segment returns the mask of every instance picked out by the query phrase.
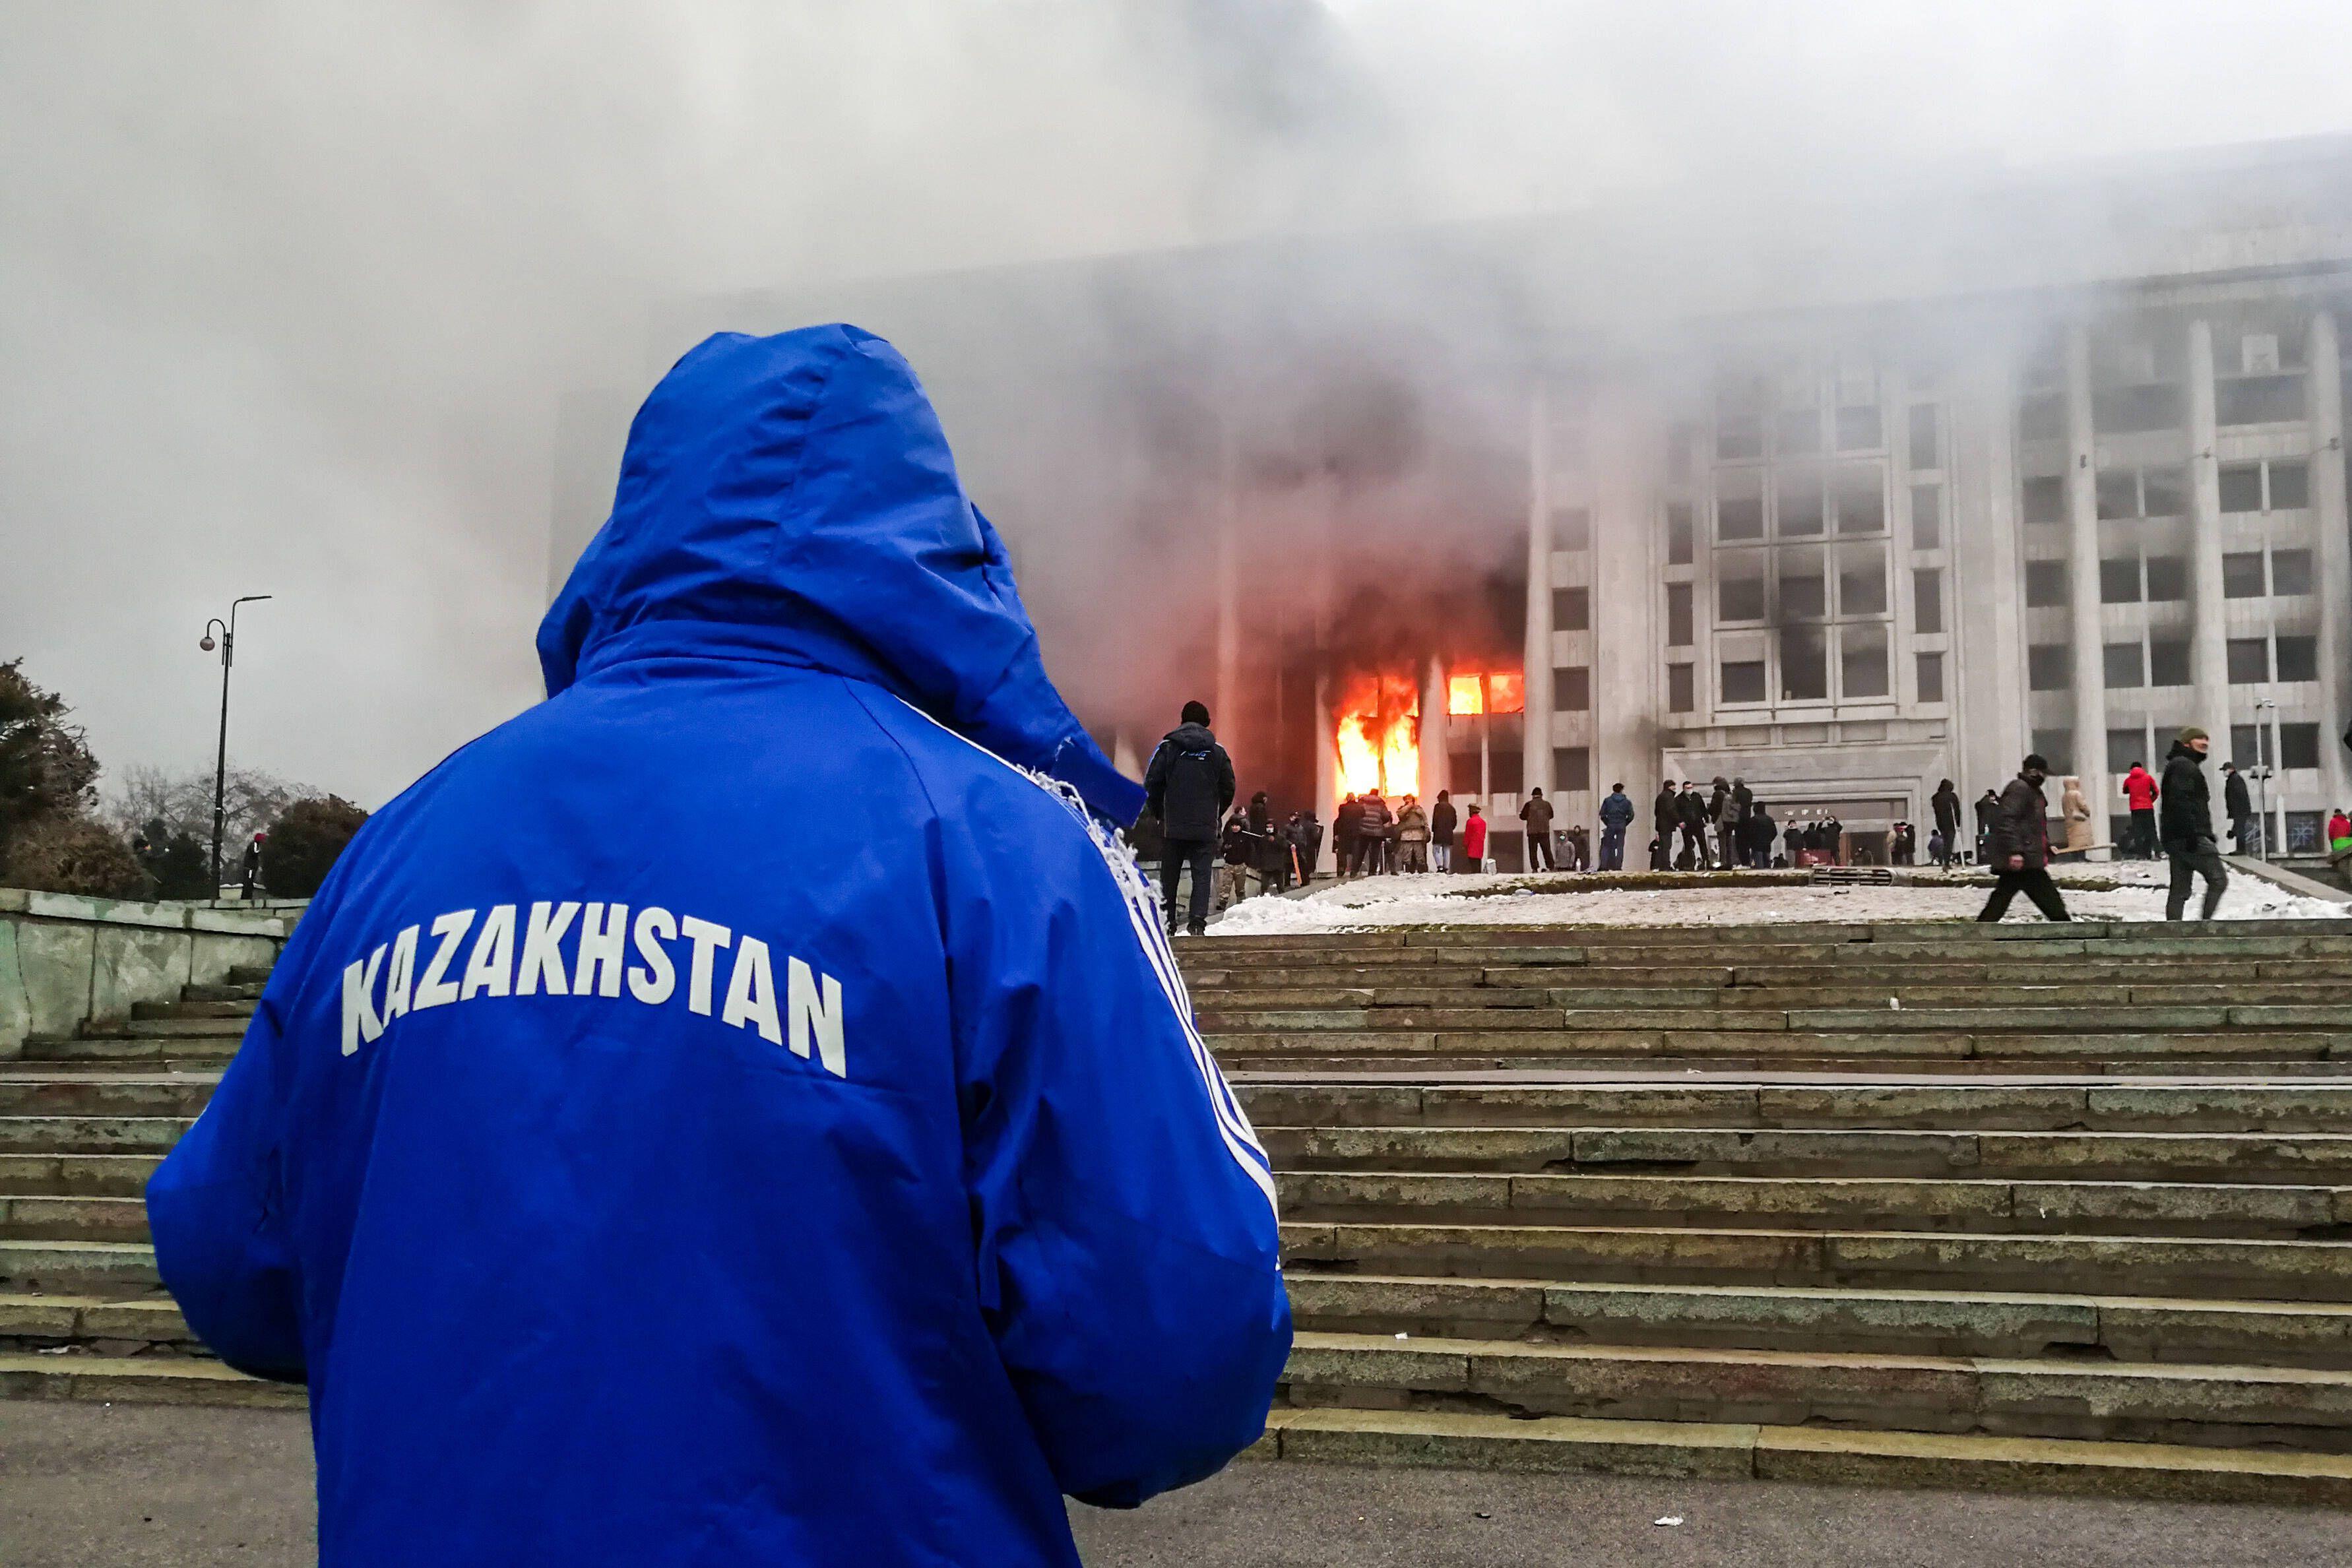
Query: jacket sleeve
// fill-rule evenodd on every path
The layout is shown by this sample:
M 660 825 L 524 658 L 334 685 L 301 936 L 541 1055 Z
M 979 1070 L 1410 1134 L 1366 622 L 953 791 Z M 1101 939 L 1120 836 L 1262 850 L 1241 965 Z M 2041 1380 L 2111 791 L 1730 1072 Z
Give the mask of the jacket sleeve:
M 1218 772 L 1219 809 L 1221 813 L 1231 806 L 1236 792 L 1236 776 L 1234 768 L 1228 752 L 1220 744 L 1214 751 Z
M 1147 768 L 1145 783 L 1147 810 L 1154 816 L 1165 820 L 1164 799 L 1167 781 L 1169 748 L 1164 740 L 1155 750 Z
M 306 1379 L 298 1267 L 288 1229 L 281 1170 L 281 1113 L 276 1079 L 282 1045 L 280 1004 L 266 993 L 238 1051 L 200 1118 L 151 1177 L 144 1193 L 158 1270 L 192 1330 L 228 1364 L 254 1375 L 299 1384 Z
M 1274 1185 L 1265 1154 L 1198 1035 L 1150 894 L 1132 864 L 1046 801 L 1055 831 L 1017 841 L 1029 812 L 999 812 L 979 828 L 965 877 L 950 879 L 950 975 L 981 1300 L 1002 1359 L 1061 1490 L 1088 1503 L 1124 1507 L 1208 1476 L 1260 1437 L 1290 1343 L 1289 1310 L 1279 1268 Z

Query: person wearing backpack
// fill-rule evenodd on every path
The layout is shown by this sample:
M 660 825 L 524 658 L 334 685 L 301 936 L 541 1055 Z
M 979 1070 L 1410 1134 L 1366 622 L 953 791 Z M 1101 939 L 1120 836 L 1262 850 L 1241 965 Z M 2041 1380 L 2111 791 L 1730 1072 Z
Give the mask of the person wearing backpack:
M 1191 867 L 1192 886 L 1186 928 L 1194 936 L 1205 933 L 1223 820 L 1234 797 L 1235 777 L 1232 761 L 1209 727 L 1211 716 L 1205 704 L 1192 700 L 1181 708 L 1180 725 L 1165 736 L 1150 759 L 1145 783 L 1149 810 L 1161 821 L 1165 845 L 1161 864 L 1162 903 L 1171 934 L 1175 931 L 1175 900 L 1180 869 Z

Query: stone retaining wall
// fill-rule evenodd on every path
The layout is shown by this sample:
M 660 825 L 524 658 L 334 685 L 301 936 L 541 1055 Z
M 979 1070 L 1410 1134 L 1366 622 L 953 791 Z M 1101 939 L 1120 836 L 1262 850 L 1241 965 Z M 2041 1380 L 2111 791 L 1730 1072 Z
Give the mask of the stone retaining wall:
M 294 922 L 294 912 L 261 914 L 176 903 L 142 903 L 0 888 L 0 1060 L 16 1056 L 27 1037 L 69 1038 L 89 1021 L 127 1019 L 135 1003 L 177 1001 L 184 985 L 218 982 L 234 965 L 267 966 L 274 960 Z

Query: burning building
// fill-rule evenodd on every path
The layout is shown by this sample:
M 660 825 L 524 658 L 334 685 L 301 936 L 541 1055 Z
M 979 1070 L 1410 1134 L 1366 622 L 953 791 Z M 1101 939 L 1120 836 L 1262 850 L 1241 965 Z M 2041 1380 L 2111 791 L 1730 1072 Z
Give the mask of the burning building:
M 669 352 L 714 325 L 761 329 L 843 316 L 893 337 L 932 385 L 974 492 L 1007 535 L 1057 678 L 1109 747 L 1137 768 L 1185 698 L 1206 697 L 1249 791 L 1328 818 L 1343 793 L 1450 791 L 1486 805 L 1501 863 L 1517 865 L 1517 809 L 1538 787 L 1575 823 L 1621 782 L 1641 809 L 1634 860 L 1661 781 L 1742 777 L 1780 818 L 1834 812 L 1867 856 L 1895 821 L 1924 822 L 1941 779 L 1970 799 L 2007 779 L 2031 748 L 2120 816 L 2117 777 L 2194 722 L 2264 779 L 2273 831 L 2292 846 L 2352 795 L 2344 746 L 2352 589 L 2343 451 L 2344 329 L 2352 317 L 2352 141 L 2329 141 L 2041 173 L 1919 183 L 1831 204 L 1773 195 L 1176 256 L 1122 257 L 693 304 L 657 334 Z M 557 522 L 557 576 L 596 519 L 579 506 Z

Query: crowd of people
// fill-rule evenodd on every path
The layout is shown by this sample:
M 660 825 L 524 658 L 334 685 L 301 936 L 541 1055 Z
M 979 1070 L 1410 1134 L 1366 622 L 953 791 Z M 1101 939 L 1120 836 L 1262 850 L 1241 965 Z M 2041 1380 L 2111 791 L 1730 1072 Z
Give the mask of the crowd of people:
M 1255 892 L 1282 892 L 1313 880 L 1326 831 L 1311 806 L 1277 818 L 1264 790 L 1236 808 L 1233 764 L 1208 727 L 1207 707 L 1192 702 L 1154 754 L 1147 779 L 1150 809 L 1129 835 L 1140 861 L 1158 863 L 1171 928 L 1182 875 L 1192 875 L 1185 926 L 1199 933 L 1210 914 Z M 1849 863 L 1848 831 L 1832 810 L 1779 820 L 1741 778 L 1716 777 L 1706 789 L 1693 780 L 1664 783 L 1653 802 L 1649 870 L 1801 869 Z M 2020 892 L 2056 919 L 2063 906 L 2045 868 L 2055 856 L 2047 819 L 2047 761 L 2032 755 L 2003 790 L 1988 789 L 1973 804 L 1973 844 L 1963 839 L 1961 795 L 1948 778 L 1931 795 L 1927 861 L 1943 869 L 1971 863 L 1994 870 L 1998 883 L 1984 918 L 1995 920 Z M 1490 824 L 1479 802 L 1459 803 L 1444 789 L 1426 807 L 1411 792 L 1390 800 L 1378 789 L 1345 796 L 1329 828 L 1338 878 L 1496 870 L 1488 854 Z M 2159 779 L 2136 761 L 2119 784 L 2132 824 L 2119 852 L 2171 862 L 2168 918 L 2179 918 L 2195 881 L 2202 877 L 2209 917 L 2228 879 L 2210 820 L 2205 731 L 2190 727 L 2175 742 Z M 1637 810 L 1619 782 L 1600 803 L 1598 845 L 1583 823 L 1559 827 L 1555 804 L 1538 789 L 1530 789 L 1517 812 L 1529 870 L 1621 871 Z M 2238 769 L 2221 765 L 2227 831 L 2242 852 L 2260 843 L 2261 827 Z M 1916 827 L 1897 820 L 1885 838 L 1887 864 L 1920 864 Z M 2352 815 L 2338 808 L 2326 824 L 2328 853 L 2352 862 Z

